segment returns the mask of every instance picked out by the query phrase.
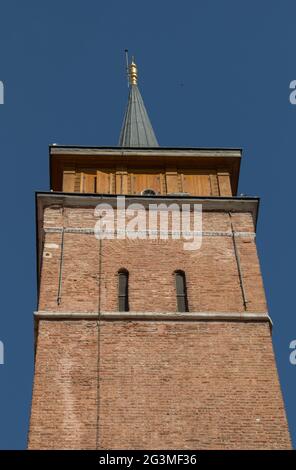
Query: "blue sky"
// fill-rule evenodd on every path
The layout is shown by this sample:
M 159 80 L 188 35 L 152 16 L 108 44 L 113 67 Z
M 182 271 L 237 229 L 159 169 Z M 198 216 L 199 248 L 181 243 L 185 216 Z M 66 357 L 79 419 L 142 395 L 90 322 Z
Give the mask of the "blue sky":
M 274 323 L 273 338 L 280 378 L 294 445 L 296 441 L 296 367 L 289 363 L 289 344 L 296 336 L 296 325 L 294 292 L 296 255 L 294 194 L 296 167 L 296 107 L 289 103 L 289 83 L 296 78 L 295 48 L 296 38 L 296 3 L 292 0 L 277 1 L 273 0 L 183 0 L 137 0 L 76 0 L 26 1 L 2 0 L 0 4 L 0 80 L 4 83 L 5 101 L 0 107 L 1 209 L 1 288 L 0 340 L 5 344 L 5 364 L 0 366 L 0 449 L 17 449 L 26 447 L 33 369 L 33 329 L 32 314 L 36 304 L 35 234 L 34 190 L 49 190 L 48 147 L 50 143 L 86 145 L 117 145 L 127 98 L 127 86 L 124 67 L 124 49 L 135 55 L 139 69 L 139 85 L 159 142 L 163 146 L 222 147 L 242 147 L 244 152 L 238 193 L 261 197 L 257 242 L 270 312 Z

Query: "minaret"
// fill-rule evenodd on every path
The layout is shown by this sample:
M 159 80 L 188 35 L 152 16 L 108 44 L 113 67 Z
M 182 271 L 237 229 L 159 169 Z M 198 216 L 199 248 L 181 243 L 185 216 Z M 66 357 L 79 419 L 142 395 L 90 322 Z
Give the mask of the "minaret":
M 128 106 L 118 147 L 50 146 L 50 191 L 36 192 L 38 287 L 38 304 L 34 315 L 36 330 L 34 383 L 29 438 L 29 449 L 290 449 L 291 444 L 271 340 L 272 326 L 267 307 L 256 246 L 256 226 L 259 202 L 258 197 L 237 197 L 237 190 L 242 150 L 230 148 L 181 148 L 159 147 L 138 89 L 136 64 L 130 64 L 130 86 Z M 118 229 L 123 217 L 119 204 L 124 200 L 125 209 L 143 208 L 146 220 L 150 223 L 151 205 L 163 211 L 166 207 L 181 213 L 185 204 L 194 213 L 196 205 L 202 208 L 202 224 L 198 232 L 203 244 L 195 249 L 184 249 L 184 239 L 176 236 L 177 229 L 167 230 L 166 237 L 159 238 L 164 231 L 159 223 L 156 237 L 151 237 L 150 225 L 144 225 L 134 239 Z M 111 237 L 96 238 L 98 224 L 103 218 L 102 207 L 116 222 L 116 229 L 111 230 Z
M 156 138 L 150 121 L 142 98 L 137 84 L 138 80 L 138 75 L 137 66 L 133 60 L 129 66 L 129 82 L 130 88 L 127 108 L 124 119 L 119 141 L 119 147 L 158 147 L 158 143 Z

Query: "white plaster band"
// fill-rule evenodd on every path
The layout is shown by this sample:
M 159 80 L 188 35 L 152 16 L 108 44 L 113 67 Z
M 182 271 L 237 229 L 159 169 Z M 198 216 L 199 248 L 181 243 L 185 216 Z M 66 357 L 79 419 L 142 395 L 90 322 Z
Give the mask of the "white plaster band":
M 196 232 L 191 230 L 190 235 L 215 236 L 221 236 L 232 237 L 233 235 L 237 237 L 246 237 L 255 238 L 257 233 L 253 232 L 236 232 L 232 233 L 231 231 L 200 231 Z M 96 233 L 93 228 L 68 227 L 64 229 L 64 233 L 92 234 Z M 45 227 L 44 230 L 45 233 L 62 233 L 63 229 L 62 227 Z M 177 234 L 177 232 L 170 231 L 164 232 L 160 230 L 155 233 L 160 234 L 165 233 L 169 235 Z M 106 231 L 105 229 L 104 233 L 108 233 L 116 235 L 117 233 L 121 233 L 116 230 L 111 232 Z M 138 231 L 139 234 L 144 233 L 149 235 L 149 230 L 144 231 Z M 123 232 L 128 235 L 128 231 Z

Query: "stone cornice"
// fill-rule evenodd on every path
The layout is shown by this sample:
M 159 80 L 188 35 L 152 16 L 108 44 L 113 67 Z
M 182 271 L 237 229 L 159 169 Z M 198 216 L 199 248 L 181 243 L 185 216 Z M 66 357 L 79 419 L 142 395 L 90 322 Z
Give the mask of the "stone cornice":
M 231 231 L 191 231 L 188 235 L 197 236 L 220 237 L 248 237 L 253 239 L 257 236 L 255 232 L 241 232 L 237 231 L 232 233 Z M 45 233 L 69 233 L 86 234 L 95 235 L 95 229 L 90 227 L 44 227 L 43 229 Z M 158 236 L 164 234 L 170 236 L 175 234 L 179 234 L 179 232 L 174 232 L 170 230 L 165 231 L 157 230 L 156 233 Z M 107 234 L 112 234 L 115 236 L 120 233 L 123 233 L 116 230 L 112 231 L 105 230 L 104 233 Z M 137 231 L 138 234 L 146 235 L 149 240 L 149 229 L 143 231 Z M 129 233 L 127 229 L 124 233 L 128 235 Z M 186 232 L 183 234 L 187 235 Z
M 42 311 L 35 311 L 34 315 L 36 319 L 57 320 L 79 320 L 83 319 L 88 320 L 117 320 L 121 321 L 126 320 L 143 321 L 204 321 L 253 322 L 269 322 L 272 326 L 272 321 L 267 312 L 262 312 L 258 313 L 254 312 L 189 312 L 185 313 L 167 312 L 103 312 L 99 313 L 95 312 L 64 312 Z

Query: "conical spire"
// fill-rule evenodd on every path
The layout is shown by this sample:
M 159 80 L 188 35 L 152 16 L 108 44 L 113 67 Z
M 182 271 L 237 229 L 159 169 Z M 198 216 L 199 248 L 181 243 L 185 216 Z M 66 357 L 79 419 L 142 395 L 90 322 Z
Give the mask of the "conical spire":
M 127 108 L 124 119 L 119 141 L 119 147 L 157 147 L 159 146 L 150 121 L 141 95 L 137 85 L 137 77 L 138 77 L 136 65 L 133 60 L 129 67 L 129 77 L 130 89 Z

